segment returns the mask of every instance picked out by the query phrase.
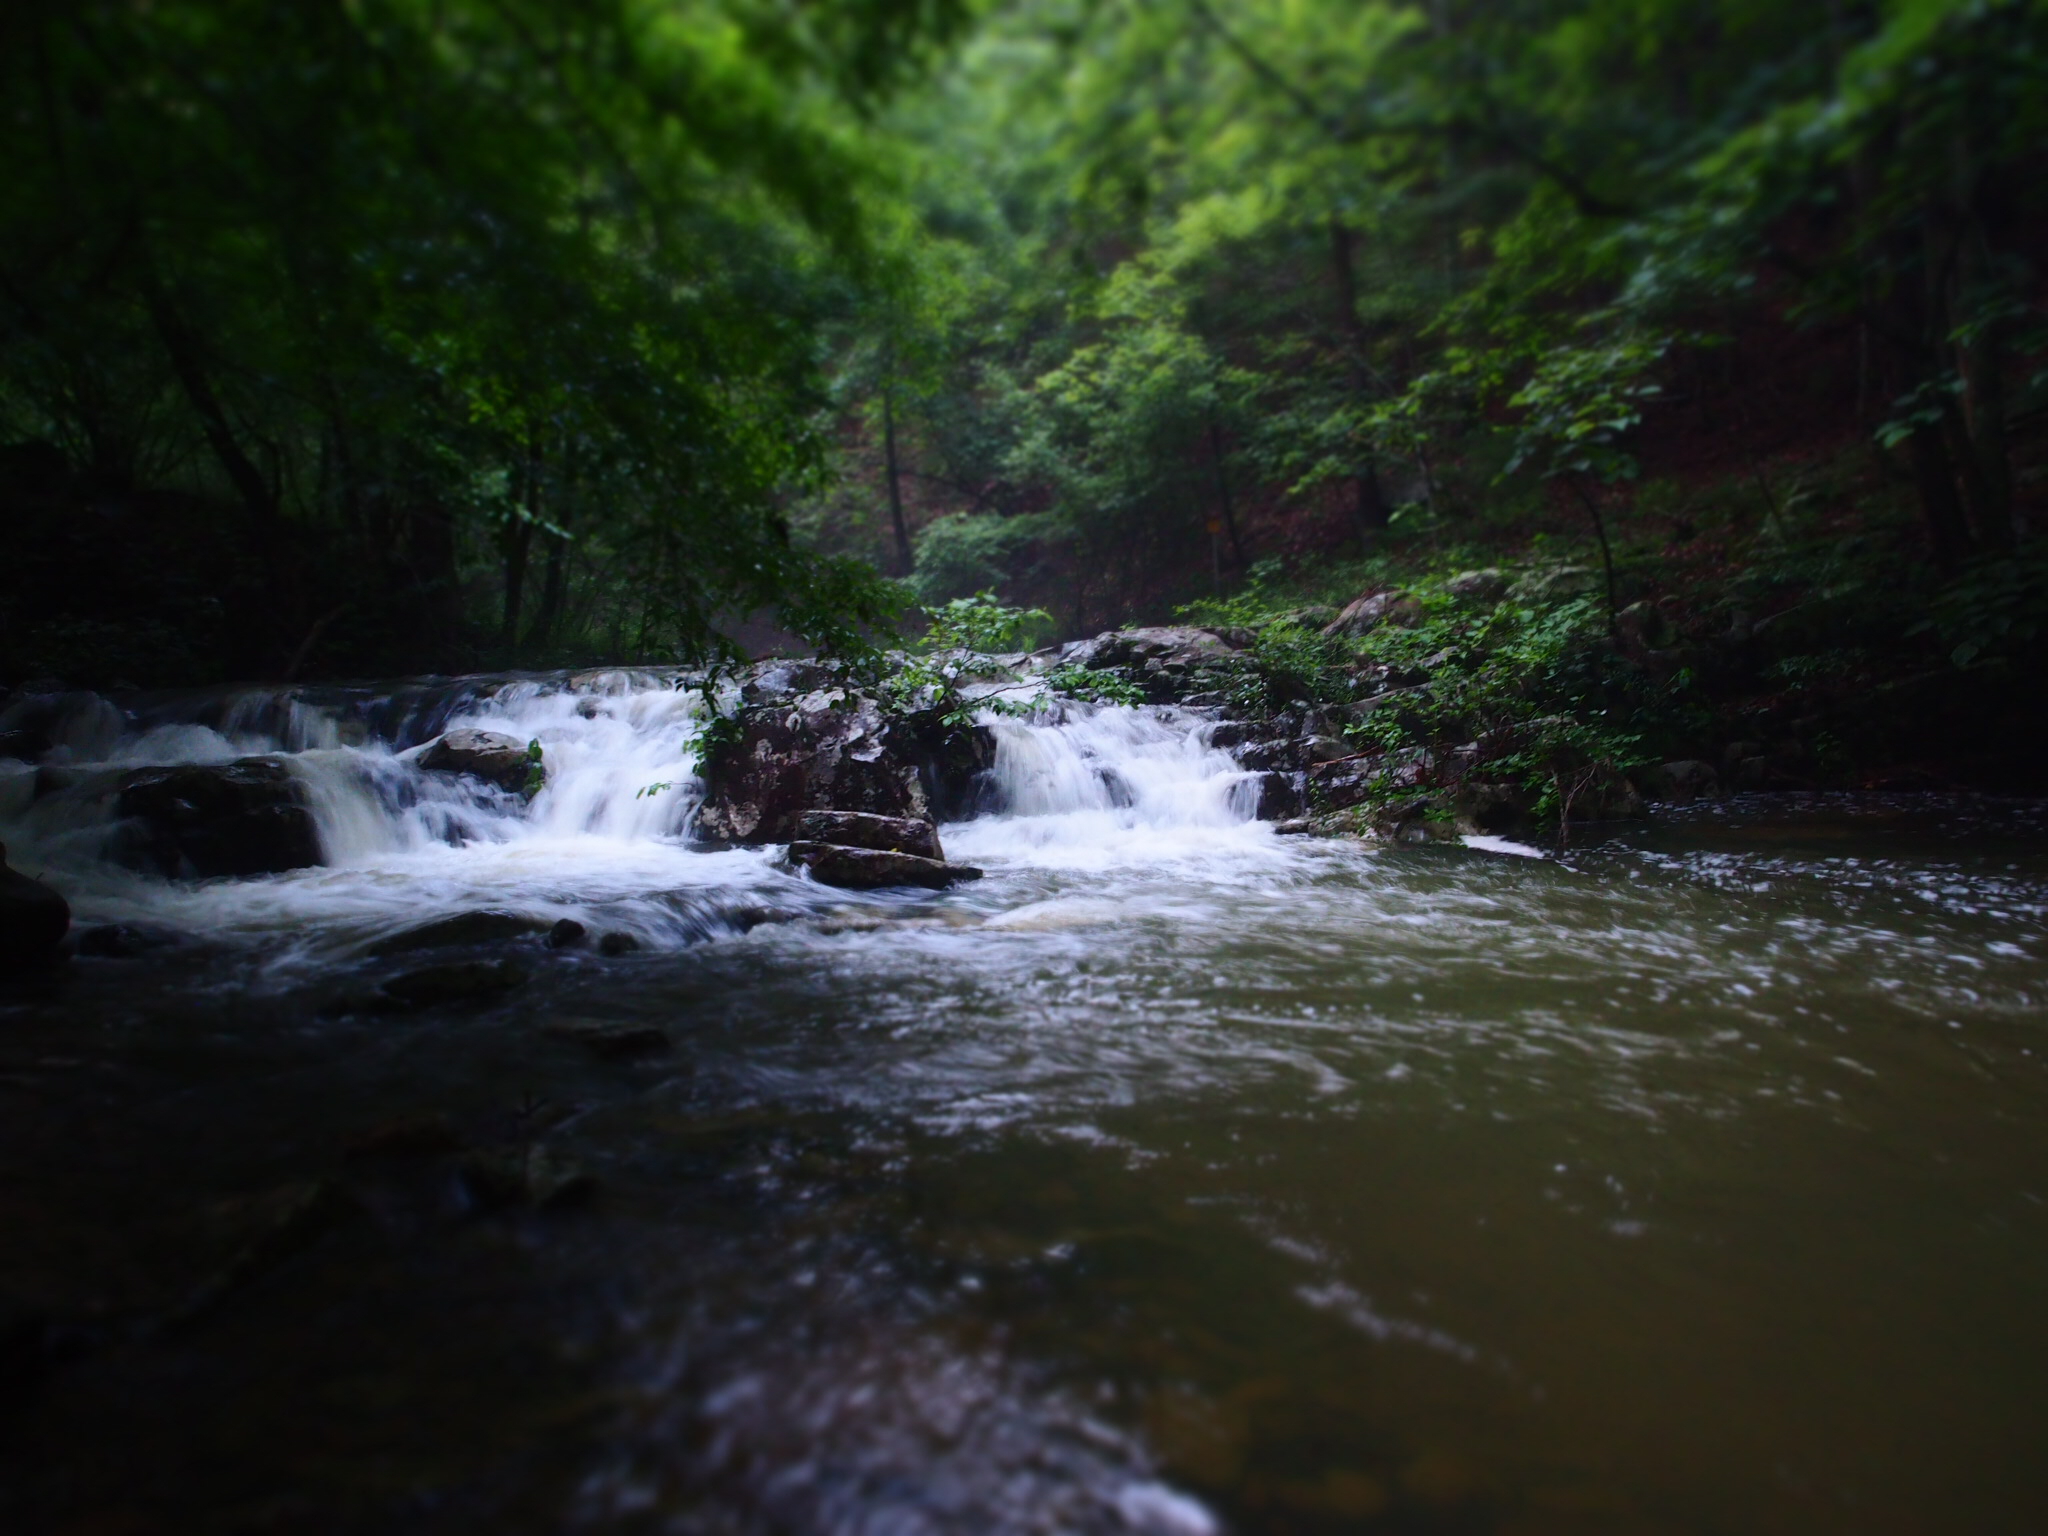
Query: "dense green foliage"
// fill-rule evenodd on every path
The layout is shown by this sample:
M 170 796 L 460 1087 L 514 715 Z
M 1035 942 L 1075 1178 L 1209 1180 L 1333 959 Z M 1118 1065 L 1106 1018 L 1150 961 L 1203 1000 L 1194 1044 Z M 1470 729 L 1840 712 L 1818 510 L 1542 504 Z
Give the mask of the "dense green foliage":
M 1572 641 L 1620 657 L 1629 605 L 1661 601 L 1688 634 L 1769 628 L 1770 641 L 1695 675 L 1708 691 L 1853 688 L 1927 667 L 2025 666 L 2048 636 L 2048 587 L 2036 541 L 2047 465 L 2048 9 L 2036 0 L 1882 0 L 1810 8 L 1736 0 L 1010 0 L 971 8 L 944 0 L 476 0 L 34 2 L 7 11 L 0 231 L 0 481 L 20 555 L 0 581 L 0 672 L 104 682 L 673 656 L 765 614 L 819 642 L 858 649 L 900 621 L 906 596 L 933 607 L 991 589 L 1070 635 L 1234 594 L 1269 613 L 1397 584 L 1421 595 L 1461 564 L 1588 565 L 1601 574 Z M 1313 624 L 1268 632 L 1273 676 L 1321 676 Z M 1561 713 L 1612 688 L 1585 670 L 1515 691 Z
M 946 19 L 944 7 L 862 1 L 810 8 L 607 0 L 45 3 L 30 0 L 0 22 L 0 155 L 0 439 L 18 441 L 3 469 L 16 527 L 1 646 L 10 671 L 127 672 L 142 682 L 236 671 L 414 667 L 551 652 L 576 639 L 626 656 L 704 647 L 714 620 L 779 602 L 785 622 L 826 640 L 884 615 L 891 597 L 857 569 L 792 544 L 781 506 L 824 472 L 815 339 L 847 277 L 870 262 L 858 214 L 868 163 L 842 120 L 884 88 Z
M 942 170 L 917 182 L 902 262 L 936 295 L 913 392 L 893 396 L 886 468 L 899 543 L 909 494 L 920 592 L 933 599 L 1001 582 L 1080 629 L 1235 580 L 1259 557 L 1402 542 L 1578 529 L 1590 550 L 1669 531 L 1640 517 L 1639 475 L 1755 484 L 1771 513 L 1780 456 L 1863 444 L 1869 494 L 1916 507 L 1920 557 L 1952 577 L 1973 560 L 2005 560 L 2036 522 L 2047 344 L 2040 306 L 2048 12 L 2023 0 L 1907 0 L 1826 8 L 1717 3 L 1483 5 L 1182 0 L 1084 5 L 1037 0 L 996 9 L 954 70 L 900 106 L 889 125 Z M 880 553 L 880 520 L 844 489 L 811 513 L 826 536 Z M 871 473 L 863 436 L 844 463 L 856 484 Z M 1801 418 L 1787 434 L 1769 420 L 1789 393 Z

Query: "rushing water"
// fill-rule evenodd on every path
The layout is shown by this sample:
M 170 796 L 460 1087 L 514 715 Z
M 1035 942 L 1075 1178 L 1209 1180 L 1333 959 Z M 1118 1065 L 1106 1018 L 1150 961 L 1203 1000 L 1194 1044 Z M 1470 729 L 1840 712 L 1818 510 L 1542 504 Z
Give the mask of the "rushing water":
M 62 1362 L 0 1436 L 0 1525 L 33 1530 L 852 1532 L 2026 1532 L 2048 1527 L 2048 1079 L 2043 1078 L 2048 826 L 2034 805 L 1823 799 L 1704 808 L 1552 857 L 1514 846 L 1391 848 L 1281 837 L 1251 820 L 1242 776 L 1193 714 L 1077 709 L 1059 723 L 998 719 L 997 812 L 943 830 L 948 853 L 989 873 L 947 894 L 833 892 L 777 871 L 770 851 L 703 854 L 686 847 L 697 701 L 653 678 L 618 674 L 315 697 L 163 701 L 133 718 L 81 704 L 65 727 L 63 788 L 0 781 L 0 827 L 14 863 L 66 887 L 82 921 L 159 925 L 189 939 L 135 959 L 78 959 L 63 979 L 0 999 L 0 1297 L 52 1316 Z M 171 886 L 99 860 L 117 768 L 285 749 L 316 805 L 327 865 L 287 876 Z M 483 908 L 632 934 L 642 947 L 615 957 L 502 940 L 472 953 L 520 956 L 528 981 L 495 1006 L 382 1015 L 352 1001 L 383 975 L 452 955 L 386 952 L 424 920 Z M 539 738 L 551 779 L 533 805 L 410 763 L 450 723 Z M 338 1215 L 196 1307 L 188 1299 L 281 1190 L 336 1189 Z M 595 1197 L 562 1210 L 494 1206 L 464 1163 L 539 1149 L 596 1176 Z M 560 1036 L 564 1022 L 659 1026 L 674 1048 L 615 1060 Z M 378 1127 L 437 1114 L 469 1150 L 374 1156 Z

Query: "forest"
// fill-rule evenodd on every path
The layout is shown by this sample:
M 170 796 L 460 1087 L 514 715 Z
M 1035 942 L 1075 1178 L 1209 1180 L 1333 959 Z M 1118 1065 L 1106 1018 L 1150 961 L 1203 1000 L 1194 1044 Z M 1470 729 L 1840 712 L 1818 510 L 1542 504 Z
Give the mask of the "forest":
M 58 1536 L 1940 1536 L 2048 1530 L 2048 444 L 2048 0 L 0 0 L 0 1532 Z
M 1303 612 L 1474 567 L 1569 571 L 1547 594 L 1599 598 L 1581 627 L 1648 629 L 1707 710 L 1791 711 L 1867 767 L 1928 757 L 1864 717 L 1965 697 L 1981 756 L 2039 664 L 2048 582 L 2039 543 L 2048 334 L 2042 311 L 2043 13 L 2030 3 L 1647 4 L 1029 3 L 631 4 L 582 0 L 280 5 L 174 2 L 10 7 L 0 423 L 13 560 L 0 584 L 0 678 L 135 688 L 699 658 L 765 633 L 856 650 L 977 592 L 1047 614 L 1046 639 L 1191 613 L 1224 620 Z M 1928 761 L 1932 775 L 2014 771 Z

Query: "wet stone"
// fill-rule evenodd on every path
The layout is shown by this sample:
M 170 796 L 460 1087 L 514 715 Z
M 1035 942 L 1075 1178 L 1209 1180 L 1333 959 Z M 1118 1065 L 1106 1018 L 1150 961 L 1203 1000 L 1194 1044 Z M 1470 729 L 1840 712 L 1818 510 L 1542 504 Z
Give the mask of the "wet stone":
M 7 866 L 5 847 L 0 845 L 0 973 L 36 968 L 56 958 L 70 924 L 69 904 L 56 890 Z
M 449 1005 L 481 1005 L 497 1001 L 526 981 L 525 971 L 507 961 L 453 963 L 425 967 L 396 976 L 383 983 L 380 1000 L 385 1008 L 407 1011 Z
M 184 942 L 183 936 L 171 930 L 138 925 L 116 923 L 99 925 L 79 932 L 74 952 L 82 958 L 133 959 L 175 947 Z
M 350 1158 L 412 1158 L 433 1156 L 459 1151 L 464 1144 L 446 1114 L 433 1113 L 409 1116 L 386 1122 L 353 1139 L 344 1150 Z
M 388 956 L 439 947 L 452 947 L 495 943 L 527 937 L 543 928 L 541 921 L 526 915 L 502 910 L 480 910 L 451 915 L 388 937 L 371 944 L 365 952 L 373 956 Z
M 785 862 L 787 867 L 806 870 L 820 883 L 854 890 L 909 885 L 937 889 L 982 877 L 981 869 L 908 854 L 797 841 L 790 844 Z
M 893 817 L 863 812 L 829 810 L 808 812 L 800 818 L 797 826 L 798 840 L 888 852 L 907 853 L 934 860 L 945 860 L 935 824 L 928 819 Z
M 587 936 L 588 931 L 585 925 L 571 918 L 561 918 L 549 928 L 546 941 L 549 948 L 558 949 L 577 947 Z
M 1300 816 L 1306 807 L 1300 774 L 1270 771 L 1260 774 L 1256 782 L 1257 794 L 1257 819 L 1284 823 Z
M 465 774 L 485 780 L 509 792 L 522 792 L 537 761 L 529 755 L 528 745 L 504 733 L 465 728 L 449 731 L 427 748 L 417 761 L 423 770 Z
M 598 949 L 601 954 L 608 957 L 615 957 L 638 950 L 642 947 L 639 940 L 632 934 L 620 931 L 610 931 L 603 934 L 599 940 Z
M 660 1028 L 652 1026 L 574 1019 L 554 1021 L 544 1026 L 544 1033 L 552 1037 L 577 1044 L 597 1056 L 608 1059 L 623 1059 L 667 1052 L 672 1045 L 668 1034 Z
M 589 1198 L 596 1190 L 596 1180 L 577 1163 L 541 1144 L 474 1152 L 463 1158 L 460 1171 L 464 1189 L 474 1206 L 486 1212 L 525 1205 L 536 1209 L 560 1209 Z
M 126 822 L 113 850 L 119 863 L 172 878 L 241 877 L 285 872 L 321 863 L 318 833 L 301 784 L 281 759 L 255 756 L 227 764 L 142 769 L 123 777 L 116 814 Z

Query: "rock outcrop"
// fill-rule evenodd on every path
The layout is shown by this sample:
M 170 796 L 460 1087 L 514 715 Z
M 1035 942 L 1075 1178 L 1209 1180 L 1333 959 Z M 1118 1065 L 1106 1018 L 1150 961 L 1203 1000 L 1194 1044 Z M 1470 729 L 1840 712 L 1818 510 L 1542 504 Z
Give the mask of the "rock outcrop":
M 0 976 L 31 970 L 50 963 L 58 956 L 70 924 L 70 909 L 65 899 L 58 891 L 7 866 L 5 845 L 0 845 Z
M 1087 640 L 1073 642 L 1062 648 L 1059 659 L 1066 664 L 1120 672 L 1139 686 L 1150 703 L 1165 703 L 1189 700 L 1193 696 L 1223 688 L 1241 672 L 1247 662 L 1233 640 L 1250 637 L 1234 632 L 1179 626 L 1155 626 L 1108 632 Z
M 124 775 L 115 806 L 122 822 L 111 851 L 119 863 L 172 878 L 262 875 L 316 865 L 322 862 L 317 829 L 300 782 L 278 758 L 255 757 L 224 764 L 143 769 Z
M 1345 607 L 1334 620 L 1323 628 L 1322 633 L 1333 638 L 1359 638 L 1386 623 L 1410 628 L 1421 621 L 1424 614 L 1419 603 L 1405 592 L 1383 590 L 1363 595 Z
M 446 733 L 429 746 L 417 760 L 423 770 L 466 774 L 483 780 L 512 793 L 524 792 L 538 760 L 530 754 L 528 745 L 507 734 L 463 727 Z
M 1445 590 L 1460 600 L 1478 605 L 1490 605 L 1498 602 L 1508 594 L 1509 582 L 1504 573 L 1496 567 L 1463 571 L 1454 575 L 1445 583 Z
M 834 811 L 924 822 L 969 808 L 979 774 L 993 763 L 994 742 L 985 730 L 887 713 L 873 697 L 837 684 L 742 705 L 735 738 L 712 749 L 701 768 L 707 790 L 693 829 L 698 842 L 713 847 L 755 846 L 804 840 L 799 824 L 808 813 Z

